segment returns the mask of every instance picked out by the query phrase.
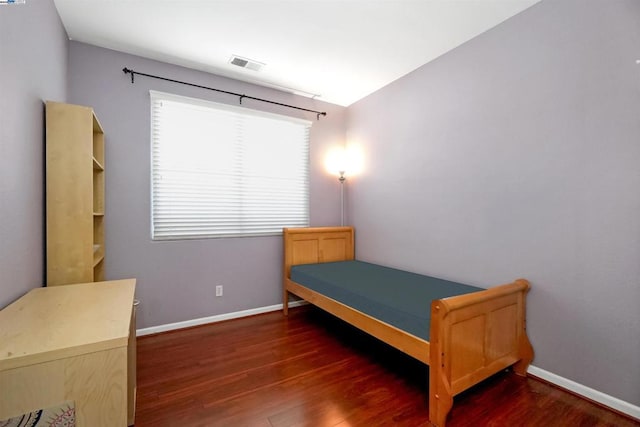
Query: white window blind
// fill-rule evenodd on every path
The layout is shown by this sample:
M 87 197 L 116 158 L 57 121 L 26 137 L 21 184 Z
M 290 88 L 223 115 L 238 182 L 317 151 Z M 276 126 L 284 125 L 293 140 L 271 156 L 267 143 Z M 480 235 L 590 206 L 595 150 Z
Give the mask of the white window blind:
M 253 110 L 152 91 L 151 97 L 152 191 L 152 239 L 157 240 L 280 234 L 283 227 L 309 226 L 309 133 L 311 122 Z

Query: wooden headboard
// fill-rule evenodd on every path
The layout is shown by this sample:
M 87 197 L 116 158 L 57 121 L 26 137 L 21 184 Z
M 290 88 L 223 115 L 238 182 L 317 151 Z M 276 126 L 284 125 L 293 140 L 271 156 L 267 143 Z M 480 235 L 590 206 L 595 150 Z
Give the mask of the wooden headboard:
M 352 260 L 355 258 L 354 244 L 354 227 L 315 227 L 313 228 L 287 228 L 283 229 L 284 242 L 284 272 L 285 278 L 290 278 L 290 270 L 292 265 L 307 264 L 312 264 L 337 261 Z

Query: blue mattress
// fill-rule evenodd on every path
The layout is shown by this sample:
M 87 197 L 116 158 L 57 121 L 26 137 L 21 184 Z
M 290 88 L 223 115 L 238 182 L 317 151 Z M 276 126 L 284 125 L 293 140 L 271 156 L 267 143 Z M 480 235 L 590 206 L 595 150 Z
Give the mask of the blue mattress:
M 291 280 L 317 292 L 418 337 L 429 341 L 431 301 L 438 299 L 480 291 L 482 288 L 462 284 L 359 261 L 342 261 L 328 263 L 299 265 L 291 267 Z

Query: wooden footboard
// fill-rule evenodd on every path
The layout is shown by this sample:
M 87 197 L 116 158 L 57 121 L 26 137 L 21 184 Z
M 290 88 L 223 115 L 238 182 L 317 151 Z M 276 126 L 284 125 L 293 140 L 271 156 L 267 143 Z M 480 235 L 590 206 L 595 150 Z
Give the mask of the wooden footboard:
M 454 396 L 501 370 L 513 365 L 516 373 L 526 376 L 526 370 L 533 357 L 533 350 L 526 334 L 525 315 L 526 296 L 530 284 L 524 279 L 478 292 L 437 300 L 431 302 L 431 320 L 430 343 L 294 282 L 289 278 L 292 265 L 320 263 L 355 259 L 353 227 L 291 228 L 284 230 L 284 265 L 283 312 L 287 315 L 289 294 L 294 294 L 393 346 L 430 366 L 429 399 L 429 415 L 431 423 L 440 427 L 444 427 L 447 415 L 452 406 Z M 430 303 L 425 300 L 425 311 Z
M 533 358 L 533 350 L 526 333 L 525 316 L 525 307 L 526 295 L 530 287 L 528 281 L 520 279 L 512 283 L 465 295 L 433 301 L 431 305 L 429 409 L 431 423 L 437 426 L 444 426 L 447 415 L 452 406 L 454 396 L 503 369 L 513 365 L 516 373 L 526 376 L 526 370 Z

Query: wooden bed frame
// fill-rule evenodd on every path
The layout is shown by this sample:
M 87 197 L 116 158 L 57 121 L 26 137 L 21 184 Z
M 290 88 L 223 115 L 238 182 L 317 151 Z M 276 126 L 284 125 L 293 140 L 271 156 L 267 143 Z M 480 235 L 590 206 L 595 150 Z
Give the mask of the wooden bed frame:
M 430 303 L 431 310 L 430 342 L 408 333 L 294 282 L 290 278 L 290 270 L 292 266 L 354 259 L 354 229 L 350 227 L 323 227 L 319 228 L 284 228 L 284 284 L 283 307 L 284 315 L 288 314 L 289 293 L 294 294 L 430 366 L 429 381 L 429 422 L 439 427 L 444 427 L 447 415 L 453 404 L 453 397 L 490 376 L 510 366 L 519 375 L 526 376 L 526 371 L 533 358 L 533 350 L 526 333 L 525 315 L 526 295 L 530 287 L 526 279 L 518 279 L 512 283 L 469 294 L 425 302 L 425 311 Z

